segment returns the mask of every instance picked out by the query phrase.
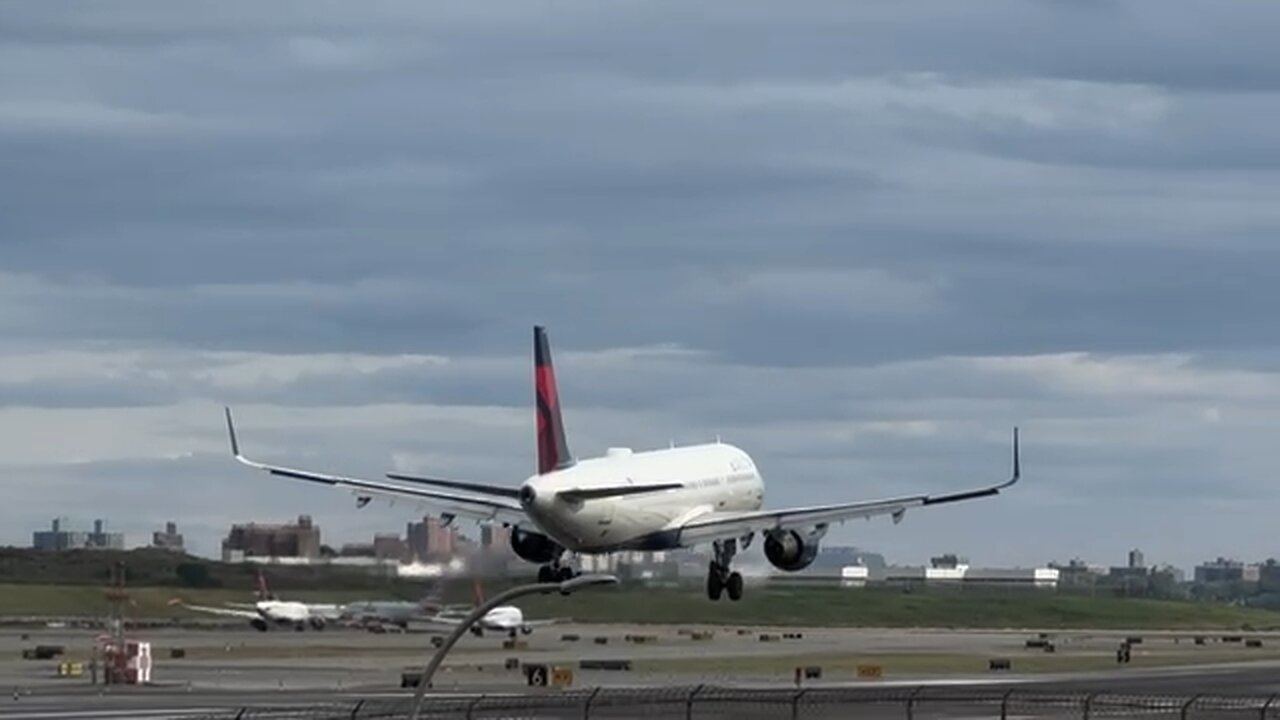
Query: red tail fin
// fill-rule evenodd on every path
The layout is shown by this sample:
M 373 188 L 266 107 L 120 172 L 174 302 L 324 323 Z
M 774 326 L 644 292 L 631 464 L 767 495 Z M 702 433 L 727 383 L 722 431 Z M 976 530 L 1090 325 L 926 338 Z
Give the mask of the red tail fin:
M 571 466 L 575 463 L 569 453 L 560 410 L 559 401 L 549 344 L 545 329 L 541 326 L 534 327 L 535 350 L 535 387 L 537 434 L 538 474 L 542 474 Z
M 257 573 L 258 593 L 259 600 L 274 600 L 274 597 L 270 591 L 264 573 L 259 569 Z

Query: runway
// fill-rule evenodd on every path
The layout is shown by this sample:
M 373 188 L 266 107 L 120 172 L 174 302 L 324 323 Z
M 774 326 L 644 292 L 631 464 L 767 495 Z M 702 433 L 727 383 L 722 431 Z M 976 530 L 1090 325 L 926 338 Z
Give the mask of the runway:
M 822 678 L 802 682 L 816 697 L 839 688 L 861 688 L 890 694 L 915 688 L 971 690 L 990 694 L 1044 692 L 1187 696 L 1204 693 L 1268 697 L 1280 693 L 1280 641 L 1267 636 L 1259 649 L 1211 637 L 1201 646 L 1188 635 L 1146 634 L 1130 665 L 1115 666 L 1114 649 L 1127 633 L 1066 633 L 1051 636 L 1054 653 L 1026 646 L 1040 636 L 1030 631 L 972 632 L 885 629 L 641 627 L 568 625 L 541 629 L 526 639 L 528 647 L 502 648 L 503 637 L 465 638 L 437 677 L 433 694 L 514 696 L 529 693 L 560 695 L 596 688 L 647 688 L 654 692 L 701 685 L 795 691 L 793 670 L 796 665 L 822 666 Z M 58 678 L 55 660 L 22 660 L 20 650 L 38 644 L 65 645 L 65 659 L 84 660 L 93 644 L 93 633 L 64 630 L 30 630 L 26 639 L 9 630 L 0 639 L 0 718 L 178 718 L 248 707 L 378 704 L 404 702 L 411 694 L 399 686 L 405 668 L 421 667 L 431 652 L 429 637 L 421 634 L 374 634 L 346 631 L 264 633 L 175 630 L 147 631 L 156 658 L 152 687 L 95 687 L 85 678 Z M 504 667 L 509 659 L 572 669 L 571 689 L 530 689 L 520 671 Z M 583 670 L 577 664 L 583 659 L 628 659 L 631 671 Z M 880 662 L 880 679 L 858 679 L 855 666 Z M 986 660 L 997 656 L 1011 659 L 1012 671 L 987 671 Z M 929 717 L 959 717 L 974 709 L 962 704 L 951 710 L 939 707 Z M 878 704 L 873 716 L 902 718 L 901 706 Z M 178 648 L 185 657 L 171 657 Z

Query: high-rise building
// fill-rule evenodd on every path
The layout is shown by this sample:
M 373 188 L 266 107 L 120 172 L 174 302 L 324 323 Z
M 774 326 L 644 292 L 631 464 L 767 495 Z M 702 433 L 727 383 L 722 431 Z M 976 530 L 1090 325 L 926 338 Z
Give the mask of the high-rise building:
M 500 525 L 488 524 L 481 527 L 480 542 L 483 552 L 498 554 L 510 552 L 510 529 Z
M 426 515 L 421 523 L 411 523 L 407 525 L 406 534 L 410 557 L 420 561 L 448 559 L 455 554 L 456 529 L 451 526 L 446 526 L 440 518 Z
M 300 515 L 295 524 L 261 524 L 253 523 L 233 525 L 227 537 L 222 541 L 222 558 L 224 562 L 236 562 L 248 557 L 284 557 L 314 560 L 320 556 L 320 527 L 313 525 L 310 515 Z
M 176 523 L 171 521 L 166 523 L 164 531 L 157 531 L 153 533 L 152 547 L 180 552 L 184 552 L 184 536 L 178 532 Z
M 1128 567 L 1131 569 L 1145 569 L 1146 567 L 1144 555 L 1139 549 L 1132 549 L 1128 555 Z
M 46 531 L 37 531 L 33 533 L 33 548 L 41 550 L 91 549 L 115 549 L 119 550 L 124 548 L 124 537 L 122 533 L 109 533 L 105 531 L 105 521 L 100 519 L 94 520 L 94 532 L 72 531 L 65 528 L 64 518 L 54 518 L 51 524 L 51 529 Z

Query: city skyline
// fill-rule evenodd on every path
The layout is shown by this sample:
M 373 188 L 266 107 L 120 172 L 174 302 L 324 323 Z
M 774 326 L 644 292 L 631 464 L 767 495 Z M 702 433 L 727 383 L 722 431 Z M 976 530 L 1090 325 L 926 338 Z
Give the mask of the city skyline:
M 322 562 L 325 555 L 318 550 L 325 548 L 335 557 L 343 556 L 345 551 L 369 551 L 377 555 L 379 542 L 393 540 L 404 553 L 398 558 L 401 563 L 439 563 L 472 552 L 487 552 L 494 547 L 515 559 L 506 544 L 509 530 L 494 524 L 451 523 L 446 526 L 439 517 L 425 516 L 408 524 L 406 534 L 376 530 L 369 537 L 324 538 L 322 526 L 308 515 L 299 515 L 291 520 L 274 521 L 248 520 L 233 522 L 218 541 L 221 552 L 201 553 L 184 542 L 178 523 L 170 521 L 152 531 L 150 542 L 130 542 L 128 534 L 110 533 L 121 540 L 116 549 L 130 550 L 171 545 L 176 537 L 180 549 L 192 555 L 208 559 L 237 562 L 253 559 L 242 553 L 229 559 L 226 547 L 228 540 L 238 532 L 255 528 L 287 534 L 302 528 L 316 535 L 311 559 Z M 1013 568 L 1075 568 L 1103 574 L 1131 569 L 1160 570 L 1171 569 L 1190 578 L 1207 568 L 1232 568 L 1254 573 L 1269 561 L 1280 561 L 1280 557 L 1206 556 L 1186 566 L 1162 560 L 1157 548 L 1154 560 L 1148 561 L 1148 551 L 1140 548 L 1129 548 L 1109 557 L 1088 558 L 1068 553 L 1064 556 L 1054 555 L 1026 564 L 1014 564 Z M 955 562 L 976 567 L 996 567 L 997 563 L 949 550 L 936 551 L 923 558 L 901 558 L 877 548 L 824 542 L 822 555 L 854 553 L 861 556 L 873 556 L 890 566 L 902 568 L 937 566 Z M 446 549 L 421 554 L 413 548 L 413 534 L 423 525 L 435 526 L 431 534 L 443 532 L 451 536 Z M 65 514 L 52 519 L 54 533 L 60 530 L 78 535 L 89 535 Z M 762 554 L 748 550 L 742 553 L 744 560 L 752 565 L 765 563 Z M 100 518 L 94 520 L 94 533 L 102 533 L 108 521 Z M 709 551 L 709 546 L 691 550 L 704 554 Z M 35 530 L 33 536 L 48 534 L 48 530 Z M 464 532 L 463 525 L 470 525 L 473 533 Z M 269 556 L 256 554 L 258 561 Z M 626 550 L 614 554 L 627 555 Z
M 723 439 L 750 451 L 767 483 L 766 507 L 960 490 L 1007 477 L 1009 428 L 1022 427 L 1023 481 L 990 501 L 832 528 L 828 542 L 872 547 L 910 561 L 950 548 L 1001 565 L 1032 564 L 1063 551 L 1098 559 L 1138 546 L 1183 568 L 1217 555 L 1260 559 L 1278 552 L 1269 531 L 1279 510 L 1280 327 L 1276 324 L 1280 167 L 1280 69 L 1271 35 L 1280 6 L 1261 2 L 1215 6 L 1212 24 L 1192 2 L 1075 3 L 999 0 L 960 10 L 941 0 L 896 5 L 820 0 L 799 7 L 714 0 L 700 13 L 663 1 L 609 7 L 574 0 L 546 5 L 238 3 L 189 8 L 145 0 L 110 9 L 89 2 L 7 4 L 0 42 L 0 188 L 0 470 L 11 484 L 0 514 L 0 542 L 18 544 L 69 498 L 137 538 L 174 519 L 202 553 L 232 521 L 309 514 L 333 533 L 362 538 L 422 514 L 254 474 L 229 458 L 221 406 L 235 406 L 245 449 L 258 459 L 370 478 L 393 470 L 516 486 L 534 470 L 530 326 L 544 323 L 555 341 L 559 389 L 572 450 L 581 455 Z

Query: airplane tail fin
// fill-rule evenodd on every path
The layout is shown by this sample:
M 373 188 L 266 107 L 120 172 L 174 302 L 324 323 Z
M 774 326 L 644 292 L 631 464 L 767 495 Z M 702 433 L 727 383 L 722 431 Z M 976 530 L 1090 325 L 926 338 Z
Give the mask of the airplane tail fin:
M 484 593 L 479 579 L 478 578 L 474 580 L 473 590 L 474 588 L 475 600 L 477 606 L 478 606 L 484 603 Z
M 545 328 L 541 326 L 534 327 L 535 352 L 535 395 L 536 405 L 538 473 L 542 474 L 572 466 L 575 462 L 569 452 L 562 420 L 550 348 Z
M 258 590 L 257 594 L 259 600 L 274 600 L 275 598 L 271 592 L 264 574 L 261 570 L 258 570 L 257 575 L 257 580 Z

